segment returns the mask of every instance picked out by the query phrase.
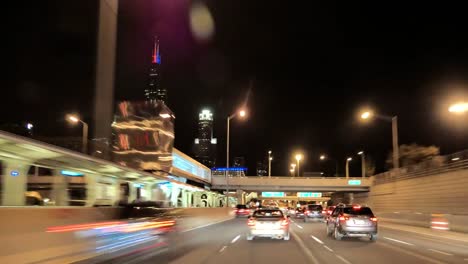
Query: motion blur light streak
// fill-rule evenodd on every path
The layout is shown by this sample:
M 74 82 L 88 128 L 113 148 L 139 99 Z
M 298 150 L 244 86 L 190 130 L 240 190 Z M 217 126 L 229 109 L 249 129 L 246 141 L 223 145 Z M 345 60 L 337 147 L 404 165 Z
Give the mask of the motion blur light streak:
M 101 228 L 115 226 L 122 224 L 126 222 L 121 222 L 116 221 L 112 222 L 92 223 L 82 224 L 70 225 L 62 226 L 48 227 L 46 232 L 63 232 L 74 231 L 90 229 L 95 228 Z

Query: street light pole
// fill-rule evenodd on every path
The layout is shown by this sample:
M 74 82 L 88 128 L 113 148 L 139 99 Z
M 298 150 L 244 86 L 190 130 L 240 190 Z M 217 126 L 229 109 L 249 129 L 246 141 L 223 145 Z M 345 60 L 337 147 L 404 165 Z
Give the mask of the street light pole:
M 366 178 L 366 170 L 365 155 L 364 151 L 360 151 L 359 153 L 358 151 L 358 155 L 362 156 L 361 157 L 361 169 L 363 179 L 365 176 Z
M 235 117 L 238 113 L 235 113 L 227 117 L 227 130 L 226 149 L 226 170 L 225 174 L 226 186 L 226 198 L 227 196 L 226 206 L 229 207 L 229 179 L 228 175 L 229 171 L 229 156 L 230 136 L 230 120 Z M 242 110 L 238 114 L 242 117 L 244 117 L 246 113 L 244 112 L 246 111 Z
M 83 133 L 82 140 L 82 152 L 85 154 L 87 154 L 88 148 L 88 124 L 80 120 L 83 126 L 83 130 L 82 135 Z
M 345 167 L 346 171 L 346 177 L 348 180 L 349 176 L 349 162 L 353 159 L 351 158 L 347 158 L 346 163 L 346 169 Z
M 383 115 L 375 114 L 370 111 L 366 111 L 361 114 L 361 119 L 368 119 L 374 116 L 378 118 L 382 119 L 386 121 L 391 121 L 392 125 L 392 135 L 393 155 L 393 168 L 398 170 L 399 166 L 399 155 L 398 134 L 398 119 L 397 115 L 392 117 Z
M 268 176 L 271 177 L 271 163 L 272 159 L 271 155 L 272 151 L 270 151 L 272 150 L 268 151 L 268 165 L 269 163 L 268 168 Z
M 398 169 L 399 167 L 399 154 L 398 135 L 398 121 L 397 116 L 393 116 L 391 120 L 392 120 L 392 133 L 393 153 L 393 165 L 394 169 Z
M 83 126 L 82 131 L 82 152 L 85 154 L 87 154 L 88 136 L 88 124 L 77 117 L 78 116 L 72 115 L 67 115 L 67 120 L 71 122 L 76 123 L 80 122 L 82 125 Z

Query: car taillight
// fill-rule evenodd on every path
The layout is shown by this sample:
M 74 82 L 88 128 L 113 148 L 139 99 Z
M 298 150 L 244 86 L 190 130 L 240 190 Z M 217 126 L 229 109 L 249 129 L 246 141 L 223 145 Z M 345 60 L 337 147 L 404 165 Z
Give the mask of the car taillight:
M 331 214 L 332 211 L 330 210 L 328 210 L 328 214 Z
M 344 216 L 340 216 L 339 219 L 340 221 L 344 221 L 349 220 L 349 217 Z
M 249 227 L 250 226 L 254 226 L 255 224 L 255 220 L 251 219 L 249 219 L 247 223 Z
M 307 209 L 307 211 L 305 211 L 305 214 L 309 214 L 310 213 Z
M 325 214 L 327 212 L 324 210 L 322 210 L 322 214 Z
M 289 221 L 286 219 L 285 219 L 281 222 L 281 226 L 285 226 L 289 225 Z
M 374 222 L 377 222 L 378 219 L 375 217 L 371 217 L 370 220 Z

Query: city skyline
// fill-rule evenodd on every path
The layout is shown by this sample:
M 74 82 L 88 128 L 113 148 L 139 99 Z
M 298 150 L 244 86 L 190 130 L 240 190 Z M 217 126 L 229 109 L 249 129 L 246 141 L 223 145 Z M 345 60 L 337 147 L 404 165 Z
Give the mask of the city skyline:
M 467 96 L 468 58 L 462 16 L 452 15 L 437 23 L 439 30 L 430 31 L 416 30 L 421 20 L 427 29 L 437 25 L 424 14 L 404 12 L 397 3 L 379 12 L 379 19 L 366 7 L 359 8 L 343 4 L 343 11 L 335 10 L 331 4 L 318 7 L 311 16 L 292 6 L 287 7 L 289 13 L 298 13 L 287 28 L 271 16 L 283 13 L 273 5 L 263 10 L 257 2 L 231 6 L 220 3 L 207 3 L 216 23 L 214 35 L 210 41 L 200 43 L 192 36 L 188 15 L 188 7 L 179 2 L 170 8 L 158 1 L 134 6 L 131 1 L 121 1 L 119 12 L 115 90 L 115 102 L 142 98 L 142 89 L 148 85 L 148 65 L 155 35 L 159 36 L 163 61 L 161 85 L 170 91 L 169 106 L 177 117 L 175 124 L 175 147 L 189 154 L 196 134 L 197 115 L 200 109 L 208 105 L 216 114 L 214 120 L 218 141 L 217 157 L 220 162 L 225 160 L 225 119 L 248 98 L 249 115 L 247 120 L 233 120 L 231 134 L 231 157 L 245 156 L 251 173 L 255 170 L 255 164 L 269 148 L 275 152 L 272 171 L 287 173 L 292 154 L 299 149 L 305 153 L 304 171 L 316 171 L 319 165 L 318 155 L 325 153 L 339 160 L 340 172 L 344 171 L 345 158 L 363 149 L 375 159 L 379 171 L 384 170 L 384 163 L 391 148 L 391 129 L 387 123 L 379 121 L 361 124 L 355 115 L 362 106 L 373 106 L 379 113 L 398 116 L 400 144 L 439 145 L 442 154 L 454 152 L 468 147 L 465 118 L 446 116 L 447 103 Z M 17 74 L 8 76 L 5 92 L 6 103 L 1 106 L 2 113 L 12 113 L 1 117 L 3 122 L 33 122 L 35 133 L 56 136 L 75 136 L 80 134 L 80 128 L 69 125 L 62 119 L 66 113 L 77 112 L 87 121 L 91 121 L 93 91 L 96 19 L 94 2 L 73 3 L 73 9 L 81 16 L 59 16 L 68 6 L 60 3 L 54 8 L 38 4 L 11 20 L 21 34 L 13 38 L 15 58 L 6 57 Z M 35 12 L 29 10 L 37 10 L 65 28 L 66 32 L 53 28 Z M 360 175 L 358 163 L 351 163 L 351 172 Z M 428 5 L 427 14 L 441 12 L 439 8 Z M 395 13 L 401 14 L 401 21 L 390 24 Z M 360 19 L 347 24 L 342 22 L 357 15 Z M 253 21 L 273 21 L 268 26 Z M 25 55 L 35 53 L 35 61 Z M 43 79 L 53 73 L 55 78 Z M 387 31 L 390 25 L 397 31 Z M 262 12 L 243 12 L 258 9 Z M 374 23 L 366 23 L 367 19 L 373 19 Z M 35 29 L 30 28 L 31 23 L 37 25 Z M 306 35 L 314 36 L 311 41 Z M 287 128 L 278 129 L 280 124 Z

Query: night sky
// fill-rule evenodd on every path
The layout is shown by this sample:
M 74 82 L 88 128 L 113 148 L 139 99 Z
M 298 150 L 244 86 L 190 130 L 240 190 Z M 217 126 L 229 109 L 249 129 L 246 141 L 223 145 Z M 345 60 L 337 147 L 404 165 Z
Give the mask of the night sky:
M 169 96 L 167 104 L 176 114 L 176 147 L 190 155 L 195 136 L 198 113 L 203 108 L 212 109 L 215 117 L 215 135 L 218 139 L 218 165 L 225 165 L 226 117 L 247 101 L 249 116 L 247 120 L 233 120 L 231 128 L 231 157 L 245 155 L 250 171 L 254 175 L 255 163 L 265 158 L 269 149 L 274 152 L 273 175 L 286 175 L 293 151 L 301 150 L 305 154 L 304 171 L 320 171 L 318 156 L 323 153 L 340 160 L 340 171 L 344 170 L 345 158 L 363 149 L 376 160 L 378 172 L 384 170 L 384 161 L 391 147 L 391 124 L 378 120 L 362 125 L 357 118 L 358 110 L 365 106 L 373 107 L 378 113 L 399 116 L 400 144 L 414 143 L 439 146 L 443 155 L 468 148 L 468 116 L 448 116 L 447 106 L 456 99 L 468 101 L 468 24 L 465 7 L 440 2 L 436 4 L 359 3 L 355 1 L 297 4 L 286 1 L 219 0 L 205 1 L 215 21 L 215 32 L 211 40 L 200 42 L 193 38 L 189 23 L 190 1 L 171 0 L 151 1 L 124 0 L 120 5 L 115 93 L 117 99 L 142 100 L 150 62 L 153 35 L 158 35 L 161 41 L 162 69 L 162 85 L 167 88 Z M 81 129 L 68 126 L 62 116 L 71 111 L 80 113 L 86 121 L 91 119 L 96 49 L 97 1 L 37 1 L 9 8 L 7 19 L 6 79 L 3 78 L 0 123 L 31 121 L 36 125 L 36 133 L 47 135 L 79 135 Z M 351 162 L 351 175 L 360 175 L 359 162 Z

